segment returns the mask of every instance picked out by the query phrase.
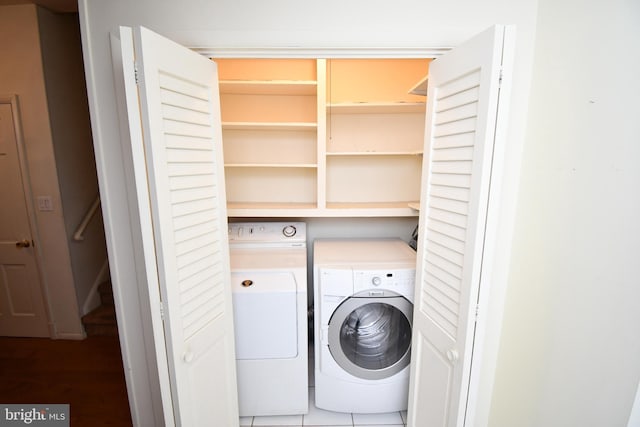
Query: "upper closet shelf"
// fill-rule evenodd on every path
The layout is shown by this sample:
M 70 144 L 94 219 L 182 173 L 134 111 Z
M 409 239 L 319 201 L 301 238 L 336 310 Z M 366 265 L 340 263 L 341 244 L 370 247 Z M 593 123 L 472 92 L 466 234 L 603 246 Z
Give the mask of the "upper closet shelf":
M 227 168 L 317 168 L 317 164 L 313 163 L 226 163 L 225 166 Z
M 424 112 L 426 107 L 424 102 L 380 102 L 376 103 L 370 102 L 357 102 L 353 103 L 339 103 L 327 104 L 327 111 L 334 114 L 352 114 L 375 113 L 409 113 L 413 112 L 420 113 Z
M 300 131 L 309 130 L 313 130 L 317 129 L 317 123 L 307 122 L 222 122 L 222 128 L 225 130 L 302 130 Z
M 294 80 L 221 80 L 219 83 L 220 93 L 225 94 L 241 94 L 276 95 L 315 95 L 317 91 L 317 81 Z
M 326 153 L 329 157 L 333 156 L 338 157 L 342 156 L 349 157 L 376 156 L 419 156 L 423 155 L 423 151 L 352 151 L 346 152 L 332 151 L 327 151 Z

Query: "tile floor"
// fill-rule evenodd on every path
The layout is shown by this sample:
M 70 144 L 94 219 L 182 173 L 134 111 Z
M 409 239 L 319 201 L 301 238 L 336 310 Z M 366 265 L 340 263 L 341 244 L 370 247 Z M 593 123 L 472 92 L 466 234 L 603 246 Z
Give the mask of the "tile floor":
M 316 408 L 314 403 L 315 399 L 314 387 L 311 387 L 309 394 L 309 413 L 304 415 L 280 416 L 270 416 L 240 417 L 240 427 L 268 426 L 273 427 L 288 426 L 292 427 L 313 426 L 318 427 L 341 426 L 376 427 L 382 426 L 391 427 L 405 427 L 407 417 L 406 411 L 381 414 L 357 414 L 332 412 Z

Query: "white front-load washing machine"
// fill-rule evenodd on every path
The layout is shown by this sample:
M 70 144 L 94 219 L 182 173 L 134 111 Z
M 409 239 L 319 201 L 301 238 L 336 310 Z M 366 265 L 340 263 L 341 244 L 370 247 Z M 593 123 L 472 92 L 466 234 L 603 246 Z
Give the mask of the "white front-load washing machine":
M 350 240 L 319 239 L 314 242 L 314 353 L 315 403 L 318 408 L 340 412 L 377 413 L 407 410 L 416 256 L 416 252 L 400 239 L 372 239 Z
M 241 416 L 304 414 L 308 412 L 307 270 L 306 223 L 259 222 L 253 223 L 229 223 L 229 236 L 234 324 L 239 412 Z

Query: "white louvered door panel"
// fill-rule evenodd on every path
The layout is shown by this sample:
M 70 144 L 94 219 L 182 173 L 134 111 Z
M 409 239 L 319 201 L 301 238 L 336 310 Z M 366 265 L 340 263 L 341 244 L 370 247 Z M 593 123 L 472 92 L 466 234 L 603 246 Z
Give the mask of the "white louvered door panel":
M 155 337 L 165 337 L 173 415 L 177 425 L 188 426 L 237 425 L 238 419 L 228 245 L 217 71 L 215 63 L 144 28 L 136 28 L 134 34 L 140 111 L 143 132 L 145 165 L 136 166 L 146 168 L 147 182 L 137 185 L 148 185 L 153 235 L 157 273 L 163 307 L 164 331 L 156 331 Z
M 459 324 L 463 274 L 466 249 L 467 231 L 474 155 L 480 74 L 478 69 L 468 75 L 448 82 L 439 87 L 436 95 L 431 154 L 431 171 L 428 190 L 429 194 L 426 219 L 425 241 L 424 245 L 425 261 L 422 281 L 423 285 L 419 307 L 424 314 L 452 338 L 457 337 Z M 466 96 L 471 93 L 476 96 Z M 455 165 L 455 170 L 449 166 Z
M 475 326 L 475 313 L 481 279 L 485 225 L 492 173 L 492 161 L 499 97 L 499 86 L 504 27 L 495 27 L 439 58 L 430 65 L 427 100 L 427 113 L 419 235 L 409 413 L 409 425 L 418 427 L 463 426 L 465 421 Z M 467 425 L 473 425 L 473 421 L 467 420 Z

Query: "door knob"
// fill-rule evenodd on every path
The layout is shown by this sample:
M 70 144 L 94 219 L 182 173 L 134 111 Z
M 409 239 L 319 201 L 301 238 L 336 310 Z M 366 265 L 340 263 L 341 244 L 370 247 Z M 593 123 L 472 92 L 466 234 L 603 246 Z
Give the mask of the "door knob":
M 17 248 L 27 248 L 31 246 L 31 242 L 29 240 L 25 239 L 22 240 L 15 243 L 17 244 L 15 244 Z
M 192 351 L 186 351 L 183 356 L 183 358 L 184 362 L 189 363 L 191 363 L 194 359 L 194 355 Z
M 449 361 L 453 363 L 457 362 L 459 355 L 457 351 L 453 349 L 449 349 L 451 350 L 447 350 L 446 355 Z

